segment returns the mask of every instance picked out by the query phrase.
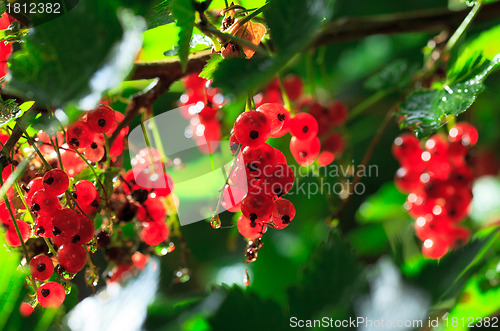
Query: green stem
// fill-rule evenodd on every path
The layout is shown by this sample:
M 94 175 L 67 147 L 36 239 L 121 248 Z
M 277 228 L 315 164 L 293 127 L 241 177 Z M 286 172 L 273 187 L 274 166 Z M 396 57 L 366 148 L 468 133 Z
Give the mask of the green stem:
M 282 95 L 283 100 L 284 102 L 285 108 L 289 110 L 292 115 L 294 114 L 294 109 L 293 111 L 292 105 L 285 88 L 284 85 L 281 73 L 278 73 L 278 79 Z
M 22 127 L 20 122 L 16 120 L 17 125 L 20 127 L 23 132 L 24 135 L 29 143 L 35 150 L 35 151 L 41 160 L 44 164 L 47 169 L 52 169 L 52 166 L 47 162 L 36 144 L 26 131 L 26 130 L 23 126 Z
M 20 241 L 25 256 L 26 262 L 26 264 L 29 265 L 30 261 L 29 255 L 21 234 L 19 227 L 17 224 L 14 214 L 13 214 L 11 209 L 11 205 L 7 196 L 3 194 L 3 198 L 12 220 L 12 222 L 15 228 L 17 236 Z M 32 284 L 33 288 L 36 294 L 37 289 L 37 285 L 35 281 L 32 277 L 28 276 L 27 276 L 30 280 Z M 0 185 L 3 186 L 3 179 L 1 175 L 0 178 Z
M 241 26 L 243 25 L 258 15 L 263 12 L 263 11 L 269 4 L 270 3 L 266 3 L 266 4 L 259 8 L 250 14 L 246 16 L 235 24 L 239 25 L 237 26 Z
M 450 52 L 468 28 L 473 20 L 476 16 L 481 8 L 483 4 L 483 0 L 478 0 L 475 4 L 469 13 L 457 29 L 450 38 L 447 43 L 444 50 L 445 54 Z
M 219 196 L 215 211 L 213 215 L 214 217 L 219 214 L 219 212 L 221 204 L 223 197 L 224 190 L 229 181 L 230 178 L 234 171 L 236 167 L 234 163 L 235 162 L 233 162 L 230 167 L 229 173 L 226 178 L 224 185 Z M 239 145 L 238 148 L 235 153 L 235 161 L 238 156 L 241 150 L 241 145 Z M 222 173 L 223 171 L 224 176 L 226 176 L 224 167 L 221 167 Z
M 306 73 L 309 84 L 309 92 L 311 96 L 315 99 L 316 99 L 316 93 L 315 74 L 314 65 L 313 63 L 315 51 L 314 49 L 311 49 L 306 56 Z

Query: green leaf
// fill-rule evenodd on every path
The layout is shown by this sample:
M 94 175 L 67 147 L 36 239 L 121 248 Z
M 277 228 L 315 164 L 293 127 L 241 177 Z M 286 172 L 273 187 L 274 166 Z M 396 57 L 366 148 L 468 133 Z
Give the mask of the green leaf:
M 393 182 L 385 184 L 374 194 L 367 199 L 359 208 L 356 215 L 356 220 L 361 223 L 376 223 L 383 222 L 391 218 L 407 218 L 406 213 L 402 207 L 406 200 L 406 195 L 402 194 L 396 187 Z
M 214 74 L 222 60 L 224 59 L 218 54 L 212 54 L 210 59 L 206 64 L 201 72 L 199 76 L 208 80 L 213 79 Z
M 425 259 L 421 260 L 421 268 L 417 274 L 413 275 L 413 280 L 418 284 L 429 291 L 435 300 L 445 300 L 451 298 L 460 293 L 464 285 L 471 276 L 480 268 L 487 250 L 491 248 L 492 241 L 499 237 L 493 234 L 488 237 L 480 239 L 471 240 L 465 247 L 450 252 L 438 261 Z M 416 271 L 411 269 L 406 271 L 412 273 Z
M 315 313 L 319 313 L 325 306 L 330 305 L 334 306 L 344 304 L 346 300 L 350 300 L 350 294 L 356 292 L 364 282 L 362 276 L 362 268 L 349 248 L 340 238 L 338 234 L 333 234 L 328 242 L 319 246 L 318 250 L 311 256 L 308 263 L 303 271 L 299 283 L 295 286 L 290 287 L 288 291 L 289 297 L 290 315 L 300 318 L 312 318 Z
M 406 101 L 400 105 L 400 110 L 399 115 L 404 117 L 400 127 L 408 127 L 413 129 L 419 137 L 424 137 L 430 134 L 446 123 L 447 115 L 458 115 L 466 111 L 475 101 L 478 93 L 484 89 L 484 81 L 489 74 L 497 68 L 500 62 L 500 53 L 493 60 L 482 65 L 480 72 L 474 71 L 471 76 L 465 77 L 465 81 L 448 85 L 444 85 L 439 89 L 424 89 L 416 91 L 409 95 Z
M 193 34 L 191 40 L 189 44 L 189 54 L 194 53 L 205 50 L 211 47 L 211 43 L 210 39 L 200 34 Z M 165 56 L 174 56 L 179 55 L 179 46 L 174 46 L 172 49 L 165 52 L 164 53 Z
M 396 88 L 400 88 L 401 89 L 407 87 L 411 82 L 411 78 L 418 68 L 416 64 L 410 65 L 407 60 L 398 59 L 393 61 L 379 72 L 368 79 L 365 83 L 365 87 L 374 90 L 384 90 Z
M 170 0 L 170 7 L 172 14 L 176 19 L 175 24 L 180 28 L 179 35 L 179 51 L 178 51 L 183 71 L 187 68 L 187 62 L 189 54 L 190 46 L 190 42 L 192 37 L 195 20 L 195 14 L 196 12 L 191 1 L 179 0 Z
M 20 295 L 24 281 L 24 275 L 18 268 L 20 260 L 20 256 L 16 253 L 8 250 L 2 233 L 0 236 L 0 313 L 0 329 L 3 329 L 10 315 L 17 309 L 18 296 Z
M 264 323 L 267 330 L 283 330 L 288 327 L 288 321 L 283 312 L 281 307 L 275 302 L 269 299 L 262 299 L 257 294 L 250 290 L 242 290 L 239 286 L 227 287 L 223 286 L 207 298 L 206 302 L 224 299 L 215 313 L 208 320 L 213 330 L 227 331 L 242 330 L 254 331 L 262 328 Z
M 156 0 L 150 13 L 146 17 L 147 24 L 149 30 L 156 27 L 174 22 L 174 20 L 169 9 L 169 4 L 170 0 Z
M 291 52 L 299 51 L 304 45 L 309 43 L 314 37 L 323 23 L 331 18 L 335 1 L 331 0 L 303 1 L 301 0 L 272 0 L 264 11 L 264 15 L 271 32 L 272 41 L 276 48 L 278 53 Z
M 61 107 L 70 102 L 78 102 L 85 97 L 85 103 L 79 104 L 83 108 L 91 108 L 98 102 L 103 92 L 121 82 L 130 72 L 137 51 L 142 43 L 140 34 L 145 28 L 144 20 L 133 15 L 131 11 L 118 8 L 118 4 L 112 1 L 87 0 L 79 2 L 71 11 L 51 21 L 31 29 L 21 51 L 16 52 L 10 60 L 11 64 L 6 91 L 37 102 L 43 105 Z
M 0 126 L 3 126 L 10 122 L 11 120 L 21 116 L 21 110 L 19 106 L 14 100 L 10 99 L 6 100 L 1 100 L 0 98 Z

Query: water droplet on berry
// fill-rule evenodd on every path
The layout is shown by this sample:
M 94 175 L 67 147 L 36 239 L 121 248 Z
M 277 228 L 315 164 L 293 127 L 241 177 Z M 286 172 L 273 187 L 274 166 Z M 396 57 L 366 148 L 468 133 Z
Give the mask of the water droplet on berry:
M 63 286 L 65 291 L 66 296 L 67 295 L 71 293 L 72 287 L 72 283 L 70 282 L 65 282 Z
M 76 274 L 73 274 L 68 272 L 60 265 L 58 265 L 57 270 L 59 276 L 65 280 L 71 280 L 75 278 Z
M 96 252 L 98 247 L 96 238 L 94 236 L 91 241 L 87 244 L 87 249 L 90 253 L 94 253 Z

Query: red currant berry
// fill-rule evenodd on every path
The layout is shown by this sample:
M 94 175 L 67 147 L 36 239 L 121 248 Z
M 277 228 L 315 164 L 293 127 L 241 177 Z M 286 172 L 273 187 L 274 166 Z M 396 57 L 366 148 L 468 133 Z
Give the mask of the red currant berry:
M 456 226 L 458 227 L 450 227 L 450 228 L 446 234 L 449 245 L 451 249 L 457 249 L 462 247 L 469 241 L 470 237 L 470 232 L 467 228 L 460 226 Z
M 265 168 L 269 168 L 273 166 L 276 162 L 276 155 L 273 147 L 266 143 L 259 145 L 254 147 L 248 146 L 244 148 L 242 154 L 243 158 L 247 171 L 248 176 L 254 178 L 259 178 L 263 176 Z
M 339 126 L 345 123 L 347 119 L 348 113 L 347 107 L 341 102 L 334 102 L 328 106 L 327 114 L 329 121 L 332 126 Z
M 79 204 L 89 204 L 93 202 L 96 197 L 98 193 L 96 188 L 93 183 L 87 180 L 81 180 L 75 184 L 75 191 L 73 195 Z
M 341 134 L 337 133 L 330 133 L 327 138 L 323 141 L 322 146 L 323 151 L 327 151 L 331 153 L 335 156 L 342 154 L 345 148 L 345 144 L 344 139 Z
M 455 128 L 450 129 L 448 138 L 450 142 L 454 142 L 459 141 L 465 146 L 473 146 L 477 143 L 478 139 L 478 132 L 476 128 L 472 125 L 465 122 L 461 122 L 456 124 Z
M 105 105 L 99 105 L 96 109 L 92 110 L 87 113 L 87 122 L 89 127 L 93 132 L 102 133 L 106 132 L 112 127 L 116 120 L 115 116 L 115 112 L 109 107 Z
M 315 161 L 319 154 L 321 147 L 319 139 L 316 136 L 311 139 L 307 140 L 301 140 L 294 136 L 290 141 L 290 150 L 295 159 L 299 165 L 304 166 L 309 166 Z
M 33 306 L 26 302 L 22 302 L 24 303 L 21 303 L 19 313 L 20 311 L 20 315 L 24 317 L 28 317 L 32 314 L 34 310 Z
M 32 200 L 31 210 L 36 213 L 40 215 L 49 215 L 53 214 L 55 210 L 61 209 L 61 205 L 59 203 L 57 196 L 50 194 L 44 189 L 40 189 L 33 195 Z
M 264 192 L 277 196 L 278 198 L 290 191 L 293 186 L 295 178 L 293 171 L 288 165 L 277 163 L 273 168 L 269 173 L 270 174 L 265 174 L 262 184 Z
M 100 204 L 100 196 L 98 195 L 96 195 L 95 199 L 89 204 L 78 204 L 81 209 L 85 214 L 89 214 L 90 215 L 95 213 L 98 211 Z
M 35 235 L 41 237 L 52 238 L 54 237 L 53 232 L 52 217 L 43 215 L 39 215 L 34 221 Z
M 16 247 L 21 246 L 21 242 L 20 240 L 14 224 L 12 223 L 8 224 L 8 227 L 6 232 L 5 235 L 6 242 L 11 246 Z M 24 244 L 28 239 L 29 239 L 31 230 L 30 226 L 25 222 L 21 220 L 16 220 L 16 223 L 20 231 L 21 237 Z
M 304 85 L 301 77 L 297 75 L 291 74 L 284 77 L 283 81 L 283 85 L 287 94 L 288 98 L 292 101 L 294 101 L 298 99 L 302 94 L 303 90 L 303 85 Z
M 77 121 L 68 127 L 66 134 L 66 141 L 69 147 L 73 149 L 89 147 L 92 142 L 94 138 L 94 133 L 89 127 L 87 123 L 82 121 Z
M 145 222 L 147 221 L 151 221 L 164 222 L 166 214 L 166 210 L 160 198 L 154 197 L 149 196 L 143 204 L 138 210 L 137 214 L 137 218 L 141 221 Z
M 34 279 L 42 281 L 49 279 L 52 275 L 54 270 L 53 262 L 48 256 L 44 254 L 39 255 L 35 256 L 31 259 L 30 264 L 30 272 Z
M 76 213 L 76 212 L 68 208 L 58 210 L 53 213 L 53 218 L 52 222 L 53 228 L 53 233 L 55 237 L 63 243 L 68 242 L 72 240 L 74 235 L 78 233 L 80 226 L 80 219 Z
M 284 106 L 278 103 L 266 103 L 257 108 L 256 111 L 264 113 L 268 117 L 271 127 L 271 131 L 270 133 L 271 137 L 278 137 L 282 136 L 286 131 L 279 136 L 276 135 L 281 132 L 284 126 L 290 118 L 290 112 L 284 108 Z
M 47 172 L 43 177 L 43 183 L 45 191 L 49 194 L 58 195 L 63 194 L 67 189 L 69 185 L 69 178 L 67 174 L 63 170 L 59 169 L 54 169 Z
M 263 113 L 252 110 L 253 111 L 247 111 L 239 115 L 235 123 L 234 128 L 235 133 L 236 137 L 240 143 L 246 146 L 256 146 L 261 144 L 265 142 L 269 137 L 271 130 L 271 126 L 267 117 Z
M 59 247 L 57 256 L 59 263 L 64 269 L 66 272 L 70 273 L 75 274 L 79 271 L 85 266 L 86 260 L 86 252 L 81 244 L 76 244 L 68 242 Z
M 95 228 L 93 220 L 88 217 L 87 216 L 82 214 L 78 214 L 79 222 L 79 229 L 77 234 L 72 237 L 71 242 L 77 244 L 87 244 L 92 240 L 94 236 Z
M 272 213 L 273 219 L 272 219 L 274 226 L 278 229 L 282 229 L 288 226 L 295 216 L 296 211 L 294 206 L 289 200 L 283 199 L 279 199 L 274 202 L 273 209 L 273 215 Z
M 288 122 L 289 130 L 292 135 L 298 139 L 303 140 L 308 140 L 313 138 L 313 137 L 317 136 L 318 132 L 318 123 L 316 119 L 312 115 L 308 113 L 299 113 L 291 118 Z
M 271 196 L 261 191 L 262 192 L 257 191 L 250 191 L 245 198 L 241 201 L 241 210 L 243 214 L 252 221 L 263 222 L 267 221 L 271 217 L 273 209 L 273 200 Z
M 423 152 L 418 139 L 413 135 L 409 133 L 405 133 L 396 138 L 393 145 L 392 149 L 392 153 L 395 158 L 399 161 L 402 166 L 407 165 L 414 168 L 420 163 L 422 163 L 421 156 Z
M 266 230 L 267 226 L 262 222 L 252 221 L 243 215 L 241 215 L 237 222 L 237 226 L 238 230 L 242 236 L 248 239 L 253 240 L 261 237 Z
M 33 179 L 32 179 L 27 186 L 28 192 L 26 196 L 26 201 L 28 205 L 31 205 L 33 195 L 40 189 L 44 188 L 43 182 L 43 178 L 41 177 L 37 177 Z
M 167 239 L 169 234 L 169 230 L 167 226 L 164 222 L 147 222 L 143 223 L 143 227 L 141 231 L 141 238 L 147 245 L 154 246 L 158 245 Z
M 440 237 L 435 237 L 433 238 L 429 238 L 424 241 L 422 248 L 422 254 L 427 257 L 433 259 L 439 259 L 445 255 L 448 251 L 449 247 L 448 243 L 444 240 L 439 238 Z
M 105 154 L 105 149 L 103 145 L 103 144 L 94 141 L 89 145 L 91 146 L 86 147 L 84 151 L 84 154 L 88 161 L 96 163 L 102 160 Z
M 335 155 L 332 153 L 328 151 L 321 151 L 319 155 L 317 161 L 319 166 L 326 166 L 332 163 L 335 159 Z
M 186 89 L 190 89 L 196 92 L 202 92 L 205 88 L 207 81 L 206 79 L 199 77 L 199 73 L 195 73 L 189 75 L 184 78 L 183 83 Z
M 401 192 L 406 193 L 410 193 L 418 190 L 422 188 L 423 184 L 421 180 L 420 181 L 421 173 L 414 171 L 412 168 L 402 167 L 397 170 L 395 177 L 395 185 Z
M 141 270 L 143 270 L 148 260 L 148 257 L 143 254 L 139 252 L 135 252 L 132 256 L 132 261 L 135 266 L 136 267 Z
M 64 302 L 65 296 L 65 291 L 62 285 L 56 282 L 48 282 L 41 285 L 40 286 L 37 291 L 37 299 L 39 303 L 42 307 L 49 308 L 55 308 L 60 306 Z

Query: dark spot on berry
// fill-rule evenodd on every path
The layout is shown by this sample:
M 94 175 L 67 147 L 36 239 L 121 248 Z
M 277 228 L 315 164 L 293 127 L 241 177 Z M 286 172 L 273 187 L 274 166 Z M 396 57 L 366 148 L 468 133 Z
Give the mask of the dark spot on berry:
M 143 189 L 136 189 L 138 190 L 134 190 L 131 194 L 131 197 L 136 201 L 142 204 L 148 199 L 149 192 L 147 190 Z
M 259 137 L 259 133 L 257 131 L 253 130 L 252 132 L 251 130 L 249 137 L 250 135 L 250 138 L 255 140 L 256 139 Z
M 238 144 L 236 143 L 231 143 L 230 145 L 230 149 L 233 154 L 237 152 L 236 151 L 238 150 Z
M 279 121 L 284 121 L 286 117 L 285 114 L 278 114 L 277 117 Z
M 258 170 L 258 169 L 257 165 L 253 162 L 247 164 L 247 168 L 250 172 L 254 172 Z
M 307 133 L 309 130 L 308 126 L 304 126 L 302 129 L 303 133 Z
M 71 241 L 71 242 L 76 244 L 77 243 L 81 240 L 81 238 L 78 234 L 74 236 L 73 237 Z
M 42 272 L 46 270 L 46 265 L 43 263 L 39 264 L 36 267 L 36 268 L 38 272 Z
M 97 200 L 93 200 L 95 201 L 92 201 L 91 206 L 95 208 L 97 208 L 99 206 L 99 202 L 98 204 Z
M 307 152 L 304 151 L 300 151 L 302 152 L 299 152 L 299 156 L 303 158 L 305 158 L 307 156 Z
M 49 296 L 50 294 L 50 290 L 48 289 L 42 289 L 41 292 L 42 296 L 45 297 Z
M 98 125 L 101 127 L 105 127 L 106 125 L 106 120 L 101 118 L 101 119 L 98 120 Z
M 60 235 L 62 233 L 60 229 L 56 227 L 53 228 L 55 229 L 51 232 L 55 235 L 54 236 Z
M 455 209 L 450 209 L 448 212 L 449 215 L 453 217 L 454 216 L 458 213 L 457 212 Z
M 254 213 L 252 213 L 248 216 L 250 216 L 249 218 L 251 222 L 250 226 L 251 225 L 253 227 L 255 227 L 255 224 L 254 224 L 257 219 L 257 215 Z
M 48 185 L 52 185 L 54 181 L 54 179 L 51 175 L 51 177 L 49 177 L 43 181 L 44 183 Z
M 74 199 L 77 199 L 77 193 L 75 192 L 73 192 L 72 195 Z
M 94 142 L 92 142 L 90 146 L 92 149 L 97 149 L 98 147 L 98 145 Z
M 287 215 L 283 215 L 281 218 L 283 224 L 287 224 L 290 223 L 290 217 Z
M 79 142 L 78 139 L 74 138 L 71 138 L 69 144 L 72 146 L 78 147 L 79 146 Z
M 39 236 L 45 233 L 45 229 L 44 228 L 40 226 L 40 228 L 39 226 L 36 230 L 36 235 Z
M 35 211 L 35 212 L 40 210 L 40 205 L 36 203 L 33 204 L 31 209 L 34 211 Z
M 276 188 L 275 187 L 274 192 L 277 197 L 281 197 L 283 194 L 283 190 L 280 186 L 280 188 Z
M 9 228 L 9 225 L 4 223 L 2 223 L 1 226 L 6 232 Z

